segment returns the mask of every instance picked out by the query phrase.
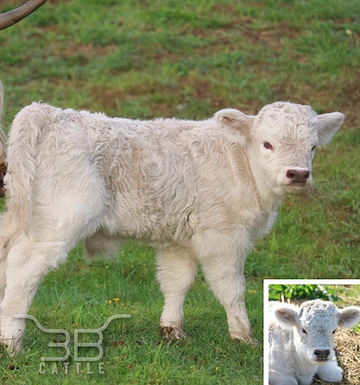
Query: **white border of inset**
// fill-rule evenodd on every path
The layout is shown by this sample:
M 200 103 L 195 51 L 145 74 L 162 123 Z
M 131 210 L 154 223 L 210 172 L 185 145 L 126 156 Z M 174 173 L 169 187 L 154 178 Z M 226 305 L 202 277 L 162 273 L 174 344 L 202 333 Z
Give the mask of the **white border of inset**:
M 360 285 L 360 279 L 263 279 L 263 288 L 264 292 L 263 301 L 264 323 L 263 325 L 264 333 L 264 346 L 263 351 L 264 373 L 264 385 L 269 385 L 269 374 L 268 370 L 269 364 L 269 347 L 268 340 L 269 342 L 268 323 L 268 314 L 269 292 L 269 285 L 281 284 L 288 285 L 318 284 L 325 285 Z

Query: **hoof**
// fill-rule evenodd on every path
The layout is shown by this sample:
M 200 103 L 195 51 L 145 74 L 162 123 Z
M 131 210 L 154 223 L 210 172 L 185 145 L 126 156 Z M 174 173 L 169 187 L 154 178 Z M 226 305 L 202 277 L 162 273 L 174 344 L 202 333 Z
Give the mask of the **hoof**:
M 5 356 L 11 355 L 13 358 L 17 353 L 21 353 L 23 350 L 22 343 L 15 344 L 13 339 L 10 339 L 10 343 L 8 338 L 6 343 L 4 339 L 2 341 L 0 338 L 0 356 Z
M 231 336 L 231 337 L 233 341 L 242 343 L 249 344 L 255 346 L 257 346 L 261 344 L 257 339 L 252 336 L 246 335 L 245 334 L 243 335 L 238 334 L 238 335 Z
M 5 344 L 1 342 L 0 343 L 0 357 L 6 357 L 8 354 L 8 346 Z
M 173 326 L 160 326 L 160 333 L 163 339 L 170 342 L 176 342 L 182 339 L 184 339 L 186 338 L 186 334 L 184 333 L 182 329 L 171 327 Z

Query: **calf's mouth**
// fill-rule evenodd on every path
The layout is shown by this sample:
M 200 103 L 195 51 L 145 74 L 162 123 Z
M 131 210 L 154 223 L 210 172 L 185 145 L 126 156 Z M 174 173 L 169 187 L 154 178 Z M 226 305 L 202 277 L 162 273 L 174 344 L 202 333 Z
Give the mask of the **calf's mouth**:
M 327 358 L 318 358 L 314 360 L 317 362 L 326 362 L 330 360 Z

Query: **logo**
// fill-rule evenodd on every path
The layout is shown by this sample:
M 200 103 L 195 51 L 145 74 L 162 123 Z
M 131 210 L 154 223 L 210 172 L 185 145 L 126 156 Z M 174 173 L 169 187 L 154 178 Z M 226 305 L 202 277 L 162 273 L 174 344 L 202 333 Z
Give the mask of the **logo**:
M 87 362 L 87 374 L 92 374 L 90 367 L 90 362 L 100 361 L 103 356 L 103 349 L 101 345 L 103 341 L 103 335 L 102 333 L 114 319 L 127 319 L 132 316 L 129 314 L 117 314 L 108 318 L 106 322 L 99 329 L 74 329 L 74 358 L 77 374 L 79 374 L 80 366 L 82 362 Z M 39 367 L 39 371 L 41 374 L 45 374 L 46 362 L 53 362 L 51 374 L 58 374 L 58 368 L 55 362 L 62 362 L 63 364 L 65 374 L 68 373 L 69 362 L 65 362 L 69 357 L 71 352 L 69 347 L 70 339 L 70 333 L 64 329 L 47 329 L 42 326 L 36 317 L 28 314 L 17 314 L 13 317 L 20 319 L 29 319 L 34 321 L 39 330 L 45 333 L 52 334 L 60 334 L 65 336 L 65 342 L 57 343 L 52 342 L 48 343 L 48 347 L 59 348 L 63 348 L 65 351 L 63 356 L 59 357 L 54 356 L 52 357 L 41 357 L 41 362 Z M 79 348 L 96 348 L 99 354 L 95 357 L 79 357 Z M 96 334 L 98 338 L 97 342 L 80 342 L 79 338 L 83 334 Z M 103 374 L 103 363 L 101 362 L 98 366 L 100 374 Z

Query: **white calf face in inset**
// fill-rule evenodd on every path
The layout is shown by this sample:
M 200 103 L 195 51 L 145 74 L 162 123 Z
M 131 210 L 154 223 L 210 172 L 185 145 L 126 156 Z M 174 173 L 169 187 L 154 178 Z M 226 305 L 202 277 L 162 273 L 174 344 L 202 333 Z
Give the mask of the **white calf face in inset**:
M 303 358 L 312 363 L 323 364 L 334 358 L 335 354 L 334 349 L 335 348 L 334 341 L 335 336 L 338 326 L 343 327 L 351 327 L 359 321 L 360 315 L 360 308 L 356 307 L 350 307 L 340 310 L 332 303 L 319 300 L 303 302 L 300 308 L 278 307 L 275 311 L 275 316 L 282 327 L 288 328 L 295 328 L 296 332 L 299 337 L 297 345 L 301 349 Z
M 302 307 L 299 313 L 296 328 L 303 346 L 303 350 L 307 355 L 307 359 L 318 363 L 322 363 L 332 359 L 335 355 L 334 348 L 335 348 L 334 341 L 335 336 L 338 325 L 338 311 L 335 305 L 331 303 L 320 303 L 322 302 Z

